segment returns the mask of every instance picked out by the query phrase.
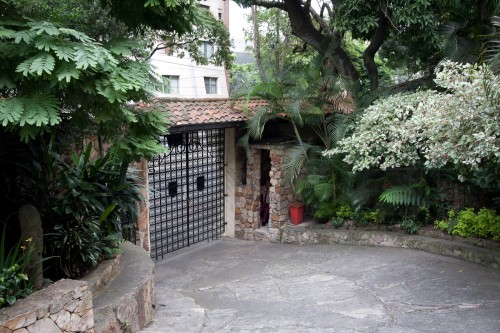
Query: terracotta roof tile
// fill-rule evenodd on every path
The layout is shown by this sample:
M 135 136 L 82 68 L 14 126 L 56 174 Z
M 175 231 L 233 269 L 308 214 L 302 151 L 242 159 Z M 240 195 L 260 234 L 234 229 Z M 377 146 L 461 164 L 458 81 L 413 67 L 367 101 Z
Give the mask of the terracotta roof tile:
M 186 99 L 164 98 L 157 98 L 148 103 L 137 104 L 136 108 L 156 110 L 168 112 L 171 125 L 171 127 L 191 125 L 221 124 L 231 122 L 246 122 L 248 114 L 268 105 L 267 101 L 260 99 L 231 99 L 227 98 L 201 99 Z M 325 108 L 325 112 L 329 113 L 334 112 L 339 112 L 340 108 L 332 104 L 330 108 Z
M 267 105 L 266 101 L 252 99 L 248 101 L 244 99 L 230 99 L 226 98 L 218 99 L 184 99 L 162 98 L 157 98 L 148 103 L 137 104 L 136 107 L 144 109 L 153 109 L 168 112 L 172 127 L 184 125 L 192 125 L 211 124 L 233 122 L 243 122 L 247 120 L 247 115 L 244 110 L 254 111 L 258 107 Z

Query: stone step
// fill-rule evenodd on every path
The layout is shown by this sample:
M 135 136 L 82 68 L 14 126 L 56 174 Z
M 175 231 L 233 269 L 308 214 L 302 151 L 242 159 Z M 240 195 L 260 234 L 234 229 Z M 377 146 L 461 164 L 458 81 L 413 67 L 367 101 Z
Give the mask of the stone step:
M 121 251 L 121 269 L 118 270 L 116 276 L 103 287 L 101 287 L 97 294 L 93 299 L 95 329 L 96 333 L 125 332 L 137 332 L 148 324 L 154 318 L 154 264 L 146 251 L 128 242 L 124 242 L 120 247 Z

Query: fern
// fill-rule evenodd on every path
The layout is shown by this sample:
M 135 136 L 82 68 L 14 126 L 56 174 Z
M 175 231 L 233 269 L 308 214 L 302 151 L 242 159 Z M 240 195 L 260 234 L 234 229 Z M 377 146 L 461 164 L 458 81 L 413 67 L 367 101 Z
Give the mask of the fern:
M 412 206 L 425 206 L 425 201 L 422 196 L 418 193 L 414 187 L 402 185 L 397 186 L 393 186 L 387 189 L 380 195 L 379 200 L 386 203 L 393 205 Z

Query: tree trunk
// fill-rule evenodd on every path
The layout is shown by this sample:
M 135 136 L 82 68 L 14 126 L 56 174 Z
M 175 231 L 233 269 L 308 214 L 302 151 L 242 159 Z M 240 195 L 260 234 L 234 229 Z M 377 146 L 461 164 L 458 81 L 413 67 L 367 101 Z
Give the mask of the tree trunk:
M 254 53 L 259 74 L 260 77 L 262 82 L 267 82 L 267 77 L 266 73 L 262 64 L 260 46 L 260 37 L 258 21 L 258 13 L 257 6 L 252 6 L 251 8 L 253 24 L 253 35 Z
M 340 36 L 336 34 L 326 36 L 316 29 L 311 20 L 309 12 L 305 12 L 304 8 L 302 8 L 301 3 L 295 0 L 284 0 L 290 23 L 292 29 L 292 33 L 301 39 L 321 54 L 330 59 L 336 72 L 348 80 L 353 82 L 355 91 L 358 91 L 360 87 L 359 75 L 355 68 L 353 63 L 345 51 L 342 49 Z M 324 45 L 335 43 L 333 52 L 331 55 L 325 54 L 325 50 L 329 48 Z
M 388 25 L 389 23 L 384 10 L 380 9 L 379 16 L 378 26 L 376 30 L 370 43 L 363 53 L 363 62 L 366 69 L 367 70 L 370 83 L 370 91 L 373 92 L 377 90 L 379 85 L 379 79 L 378 70 L 374 58 L 376 54 L 380 48 L 387 35 L 388 31 Z

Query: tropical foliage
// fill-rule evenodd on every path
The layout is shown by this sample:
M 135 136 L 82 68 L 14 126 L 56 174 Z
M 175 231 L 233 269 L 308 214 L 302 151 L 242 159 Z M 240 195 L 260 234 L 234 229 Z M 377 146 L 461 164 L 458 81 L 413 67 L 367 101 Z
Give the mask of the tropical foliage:
M 7 223 L 3 223 L 0 244 L 0 308 L 7 305 L 13 305 L 19 298 L 23 298 L 32 293 L 32 276 L 28 275 L 29 265 L 34 248 L 30 239 L 25 240 L 21 238 L 10 247 L 6 239 L 7 233 Z
M 442 64 L 442 69 L 436 73 L 436 82 L 444 91 L 427 90 L 414 93 L 393 95 L 376 102 L 365 111 L 353 125 L 353 134 L 341 140 L 337 148 L 325 152 L 325 157 L 337 154 L 345 154 L 344 161 L 352 165 L 354 171 L 372 168 L 388 169 L 415 165 L 421 161 L 426 169 L 440 168 L 453 164 L 462 180 L 475 171 L 479 170 L 490 163 L 497 165 L 500 161 L 500 148 L 497 142 L 500 134 L 498 104 L 492 103 L 488 98 L 485 82 L 491 74 L 486 66 L 460 65 L 449 61 Z M 490 81 L 490 91 L 498 91 L 497 81 Z
M 450 210 L 448 214 L 448 219 L 442 220 L 435 220 L 435 227 L 450 234 L 457 235 L 464 237 L 478 237 L 485 238 L 490 237 L 496 240 L 500 240 L 500 217 L 494 210 L 483 208 L 476 213 L 473 208 L 467 208 L 458 212 L 454 210 Z

